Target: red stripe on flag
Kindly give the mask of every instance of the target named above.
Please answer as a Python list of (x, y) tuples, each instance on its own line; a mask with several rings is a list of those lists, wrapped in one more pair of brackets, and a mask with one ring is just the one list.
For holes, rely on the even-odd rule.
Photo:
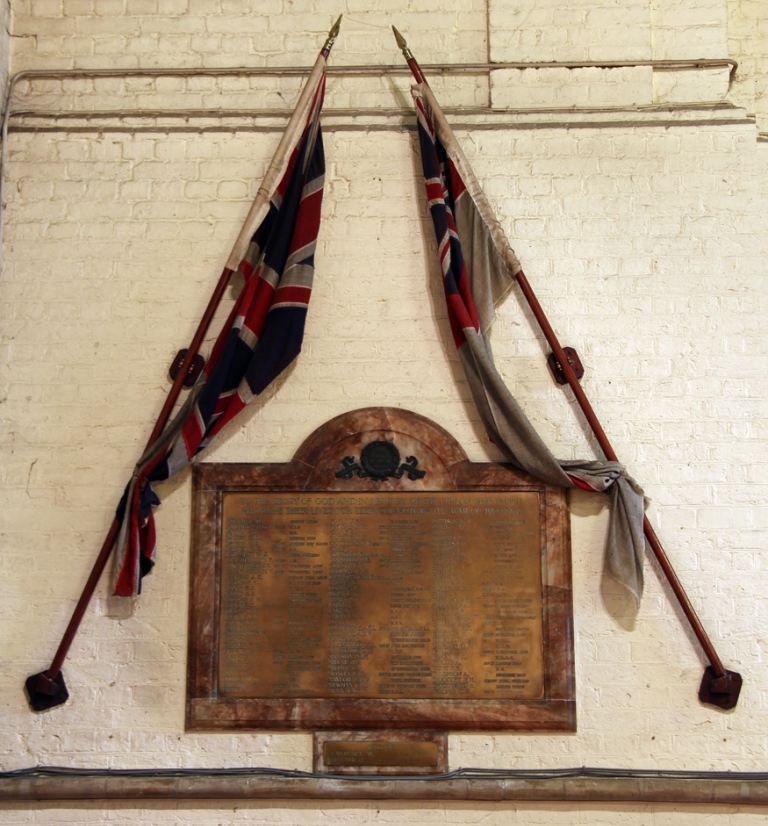
[(591, 486), (584, 480), (578, 477), (571, 474), (567, 474), (569, 479), (573, 482), (574, 485), (584, 490), (591, 492), (597, 492), (598, 489)]
[(257, 334), (261, 333), (265, 319), (274, 299), (275, 291), (273, 286), (269, 282), (262, 278), (257, 278), (258, 287), (247, 308), (243, 308), (245, 318), (244, 325)]
[(238, 268), (243, 275), (246, 281), (248, 281), (253, 273), (254, 269), (250, 261), (244, 258), (240, 263)]
[(454, 164), (453, 160), (449, 158), (449, 173), (451, 181), (451, 187), (454, 199), (454, 203), (465, 193), (466, 187), (459, 172)]
[(477, 329), (473, 323), (470, 315), (468, 314), (466, 305), (461, 296), (455, 293), (446, 293), (446, 300), (449, 320), (454, 341), (458, 349), (463, 344), (466, 339), (464, 331), (465, 328), (472, 328)]
[(443, 202), (444, 192), (442, 183), (438, 182), (431, 182), (426, 184), (427, 199), (430, 202), (436, 201)]
[(182, 426), (181, 433), (186, 448), (187, 456), (192, 456), (194, 455), (202, 440), (204, 433), (201, 429), (196, 408), (194, 413), (188, 417)]
[(207, 434), (208, 442), (245, 407), (245, 403), (237, 393), (229, 397), (229, 403), (227, 406), (226, 413), (219, 418), (212, 427), (209, 428)]
[(317, 238), (319, 227), (323, 193), (321, 189), (305, 196), (301, 202), (297, 215), (296, 224), (290, 247), (289, 255), (301, 249), (314, 242)]
[(139, 483), (134, 486), (131, 501), (126, 502), (125, 519), (128, 519), (128, 534), (125, 552), (125, 560), (115, 585), (115, 594), (119, 596), (130, 596), (136, 593), (135, 576), (139, 566), (138, 558), (139, 550), (138, 537), (139, 499)]
[(476, 308), (466, 268), (467, 267), (463, 266), (458, 286), (460, 295), (461, 295), (466, 315), (466, 322), (462, 326), (467, 327), (471, 327), (478, 331), (480, 326)]
[(286, 286), (279, 288), (272, 303), (272, 307), (285, 303), (302, 304), (308, 304), (311, 296), (311, 289), (303, 286)]

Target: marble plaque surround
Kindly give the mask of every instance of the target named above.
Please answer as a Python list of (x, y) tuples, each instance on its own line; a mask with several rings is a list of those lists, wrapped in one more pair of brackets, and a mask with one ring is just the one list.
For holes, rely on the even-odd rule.
[[(299, 448), (292, 461), (280, 464), (200, 464), (193, 471), (193, 530), (186, 723), (189, 730), (472, 730), (575, 731), (575, 711), (569, 521), (566, 494), (500, 463), (472, 463), (446, 430), (417, 414), (394, 408), (370, 408), (343, 414), (320, 427)], [(396, 753), (402, 748), (390, 744), (371, 749)]]

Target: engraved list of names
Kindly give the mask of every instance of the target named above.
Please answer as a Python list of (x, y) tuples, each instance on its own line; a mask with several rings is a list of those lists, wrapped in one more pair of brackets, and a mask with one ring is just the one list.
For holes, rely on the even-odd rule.
[(543, 696), (540, 496), (535, 492), (499, 492), (452, 493), (306, 493), (252, 492), (223, 494), (218, 689), (220, 696), (264, 698), (535, 699)]

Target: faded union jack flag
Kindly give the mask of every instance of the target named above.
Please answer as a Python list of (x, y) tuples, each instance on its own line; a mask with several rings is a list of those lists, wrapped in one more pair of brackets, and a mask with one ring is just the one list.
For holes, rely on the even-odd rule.
[(481, 419), (491, 440), (503, 453), (507, 461), (550, 484), (609, 493), (611, 507), (604, 569), (632, 591), (639, 602), (643, 585), (642, 563), (645, 544), (643, 529), (644, 501), (642, 492), (619, 463), (603, 460), (560, 461), (553, 456), (497, 372), (487, 335), (495, 317), (495, 308), (510, 291), (521, 267), (428, 85), (424, 82), (412, 90), (418, 118), (419, 141), (427, 198), (436, 238), (449, 320), (462, 366)]
[(300, 353), (314, 272), (314, 257), (321, 213), (325, 167), (320, 121), (325, 79), (321, 73), (310, 105), (303, 134), (289, 158), (286, 170), (269, 201), (267, 213), (253, 234), (248, 248), (238, 267), (246, 283), (219, 335), (202, 376), (174, 420), (140, 460), (118, 511), (121, 527), (117, 542), (115, 595), (130, 596), (141, 592), (141, 578), (154, 565), (155, 533), (152, 508), (160, 503), (150, 483), (168, 478), (186, 466), (194, 455), (205, 448), (221, 429), (284, 370)]

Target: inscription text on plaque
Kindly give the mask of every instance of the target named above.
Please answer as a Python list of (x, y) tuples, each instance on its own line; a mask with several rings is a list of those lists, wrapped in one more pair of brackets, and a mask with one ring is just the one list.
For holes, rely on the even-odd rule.
[(405, 493), (290, 493), (224, 494), (221, 563), (221, 619), (219, 643), (219, 691), (222, 696), (273, 697), (539, 698), (543, 690), (539, 495), (533, 492)]

